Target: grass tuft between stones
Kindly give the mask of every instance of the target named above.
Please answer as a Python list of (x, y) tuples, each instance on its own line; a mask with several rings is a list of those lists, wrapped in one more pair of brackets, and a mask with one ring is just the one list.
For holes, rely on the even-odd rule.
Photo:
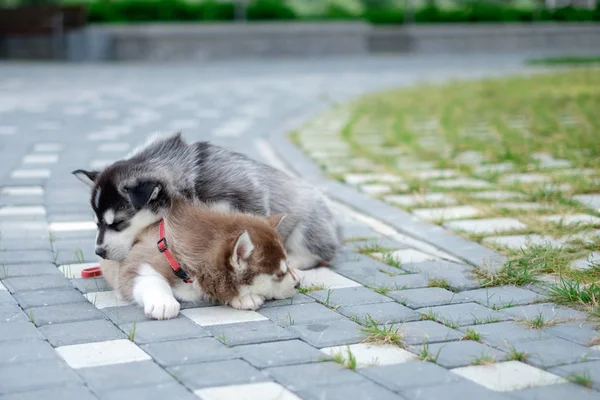
[(402, 347), (404, 334), (392, 324), (386, 324), (380, 325), (369, 315), (367, 315), (363, 323), (363, 325), (360, 329), (362, 333), (366, 335), (365, 339), (363, 341), (364, 343), (383, 344), (393, 344)]

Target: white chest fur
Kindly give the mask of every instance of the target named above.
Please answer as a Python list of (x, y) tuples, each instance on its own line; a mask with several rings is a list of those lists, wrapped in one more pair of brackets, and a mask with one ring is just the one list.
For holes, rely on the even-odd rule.
[(173, 293), (175, 298), (181, 301), (188, 302), (195, 302), (199, 301), (206, 300), (207, 297), (201, 289), (198, 284), (197, 280), (195, 280), (191, 283), (187, 283), (182, 281), (177, 283), (172, 287)]

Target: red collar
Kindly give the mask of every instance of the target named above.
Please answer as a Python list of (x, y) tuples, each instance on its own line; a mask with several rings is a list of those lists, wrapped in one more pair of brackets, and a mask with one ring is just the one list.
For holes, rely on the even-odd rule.
[(181, 267), (173, 255), (169, 250), (165, 234), (165, 226), (164, 219), (161, 219), (159, 226), (159, 239), (157, 243), (158, 250), (165, 255), (176, 276), (180, 278), (187, 283), (192, 283), (192, 281)]

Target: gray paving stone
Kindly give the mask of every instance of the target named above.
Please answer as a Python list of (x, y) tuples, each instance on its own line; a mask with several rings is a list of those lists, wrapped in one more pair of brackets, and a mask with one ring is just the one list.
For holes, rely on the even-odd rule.
[(282, 306), (303, 304), (310, 303), (314, 303), (315, 301), (314, 299), (304, 294), (300, 293), (296, 293), (292, 298), (288, 299), (274, 300), (266, 301), (261, 307), (261, 309)]
[(141, 344), (155, 342), (175, 340), (197, 338), (209, 336), (209, 333), (201, 327), (181, 315), (179, 318), (161, 321), (156, 320), (136, 322), (125, 324), (120, 326), (121, 330), (129, 335), (134, 332), (134, 343)]
[(47, 264), (41, 263), (43, 264), (17, 264), (3, 265), (0, 269), (0, 277), (3, 279), (17, 277), (29, 277), (41, 275), (52, 275), (56, 274), (62, 276), (60, 272), (54, 264), (46, 263)]
[(46, 341), (13, 341), (0, 343), (0, 353), (2, 356), (0, 359), (0, 365), (13, 364), (36, 361), (57, 359), (58, 355), (54, 350)]
[(536, 329), (532, 329), (522, 324), (514, 322), (498, 322), (496, 323), (484, 324), (461, 327), (460, 330), (464, 332), (468, 329), (473, 330), (481, 335), (481, 341), (491, 345), (508, 351), (512, 346), (516, 342), (532, 341), (552, 338), (553, 337), (544, 330)]
[(328, 290), (322, 290), (309, 293), (308, 295), (321, 303), (336, 307), (339, 306), (355, 306), (368, 304), (381, 303), (393, 301), (387, 297), (377, 293), (370, 289), (362, 286), (360, 287), (345, 288)]
[(570, 263), (571, 268), (582, 270), (588, 270), (595, 267), (595, 266), (600, 265), (600, 252), (592, 252), (585, 257), (575, 260)]
[(499, 312), (510, 316), (517, 320), (529, 320), (537, 317), (541, 315), (545, 321), (551, 321), (558, 322), (587, 319), (588, 317), (586, 313), (564, 307), (559, 306), (553, 303), (544, 303), (542, 304), (537, 304), (510, 308), (499, 311)]
[(527, 229), (526, 225), (514, 218), (484, 218), (486, 219), (468, 220), (457, 220), (444, 223), (443, 226), (449, 229), (463, 231), (474, 234), (493, 234), (499, 232)]
[(345, 320), (322, 321), (302, 325), (298, 324), (292, 325), (288, 329), (298, 334), (301, 339), (313, 346), (318, 348), (357, 343), (363, 340), (365, 336), (361, 333), (359, 325), (349, 320)]
[(511, 392), (511, 396), (517, 399), (526, 400), (562, 400), (566, 399), (581, 400), (594, 400), (598, 398), (598, 392), (588, 389), (578, 385), (569, 383), (570, 384), (557, 384), (530, 388)]
[(449, 290), (437, 287), (429, 287), (431, 288), (410, 289), (390, 292), (385, 295), (394, 299), (400, 303), (413, 309), (432, 306), (445, 305), (457, 302), (456, 299), (457, 295)]
[(156, 362), (165, 367), (169, 366), (230, 359), (239, 357), (233, 351), (233, 349), (229, 348), (214, 338), (206, 337), (199, 338), (162, 342), (158, 342), (141, 345), (142, 349), (153, 357)]
[(552, 335), (581, 345), (588, 346), (591, 341), (600, 335), (600, 332), (596, 331), (597, 324), (587, 323), (581, 322), (572, 322), (562, 323), (546, 328), (544, 331)]
[(458, 300), (473, 301), (490, 308), (503, 308), (532, 303), (542, 300), (539, 294), (529, 290), (511, 286), (502, 286), (500, 287), (493, 287), (462, 292), (457, 295)]
[(108, 392), (104, 392), (99, 395), (102, 400), (129, 400), (133, 399), (156, 400), (162, 400), (166, 399), (171, 400), (196, 400), (199, 398), (177, 383), (164, 383), (160, 384), (154, 384), (114, 390)]
[(501, 400), (508, 400), (512, 398), (507, 394), (492, 391), (478, 384), (464, 380), (459, 381), (446, 384), (410, 389), (401, 393), (407, 400), (444, 400), (449, 399), (453, 400), (470, 399)]
[(29, 321), (27, 317), (19, 307), (15, 304), (6, 304), (0, 306), (0, 323), (7, 323), (24, 322)]
[(80, 376), (93, 391), (99, 393), (121, 388), (163, 383), (175, 383), (174, 378), (152, 361), (142, 361), (140, 362), (134, 362), (95, 367), (84, 368), (77, 370)]
[[(469, 365), (475, 365), (481, 362), (495, 362), (505, 360), (506, 353), (485, 345), (469, 340), (464, 340), (455, 342), (427, 344), (428, 350), (432, 357), (436, 358), (435, 362), (440, 365), (446, 368), (454, 368)], [(419, 355), (425, 346), (411, 346), (408, 350)]]
[(167, 368), (168, 372), (190, 389), (194, 390), (206, 387), (251, 383), (267, 381), (268, 379), (266, 375), (243, 360), (235, 359), (233, 360), (228, 360), (176, 366)]
[(229, 346), (235, 346), (239, 345), (259, 343), (297, 338), (297, 334), (285, 329), (270, 321), (254, 321), (256, 322), (237, 323), (233, 324), (217, 325), (210, 326), (206, 328), (212, 335), (222, 341)]
[(21, 264), (36, 263), (53, 262), (54, 258), (52, 252), (47, 250), (11, 250), (0, 252), (0, 265)]
[(318, 363), (285, 366), (268, 368), (263, 371), (278, 382), (282, 384), (290, 390), (295, 391), (316, 386), (325, 386), (340, 387), (352, 384), (360, 384), (367, 380), (357, 373), (345, 368), (334, 362), (322, 362)]
[(367, 248), (372, 248), (376, 246), (391, 250), (397, 250), (409, 248), (407, 245), (398, 242), (388, 238), (383, 237), (385, 238), (371, 239), (349, 242), (345, 245), (350, 249), (356, 251)]
[(433, 343), (446, 341), (457, 340), (463, 337), (462, 333), (456, 330), (447, 327), (439, 323), (432, 321), (418, 321), (416, 322), (412, 322), (394, 325), (394, 328), (398, 328), (399, 332), (403, 334), (403, 341), (407, 344), (412, 344)]
[(125, 306), (108, 307), (101, 310), (114, 324), (118, 325), (122, 325), (135, 322), (139, 323), (145, 321), (153, 321), (153, 319), (146, 317), (144, 311), (142, 307), (137, 305), (131, 305)]
[(461, 326), (485, 323), (497, 322), (511, 319), (510, 315), (504, 315), (485, 307), (475, 303), (465, 303), (463, 304), (456, 304), (441, 306), (424, 308), (417, 310), (420, 313), (425, 315), (430, 314), (434, 315), (437, 320), (454, 325)]
[(292, 325), (292, 324), (297, 325), (321, 321), (329, 321), (344, 318), (340, 315), (323, 305), (314, 303), (287, 306), (283, 306), (264, 309), (259, 309), (258, 312), (278, 324), (285, 327)]
[(580, 195), (572, 196), (574, 197), (572, 198), (588, 207), (597, 211), (600, 210), (600, 195), (598, 194), (588, 194), (584, 195)]
[(251, 364), (258, 368), (263, 368), (288, 365), (301, 364), (322, 361), (325, 355), (322, 352), (299, 340), (284, 341), (238, 346), (234, 348), (235, 353)]
[(73, 384), (61, 385), (61, 386), (29, 391), (10, 394), (2, 396), (2, 400), (30, 400), (49, 399), (72, 400), (97, 400), (97, 397), (92, 393), (90, 389), (83, 385)]
[(86, 303), (87, 301), (80, 292), (72, 288), (68, 289), (62, 290), (46, 290), (22, 292), (17, 293), (13, 296), (23, 309), (25, 309), (36, 307), (75, 303)]
[(9, 305), (16, 305), (17, 303), (13, 297), (8, 291), (4, 290), (0, 290), (0, 306)]
[(431, 279), (440, 279), (445, 280), (452, 289), (457, 290), (464, 290), (476, 288), (480, 286), (478, 281), (473, 278), (472, 267), (466, 265), (443, 261), (426, 261), (415, 263), (403, 264), (402, 267), (408, 271), (417, 272), (421, 275), (426, 277), (428, 282)]
[(366, 382), (346, 384), (338, 386), (338, 385), (309, 386), (302, 389), (298, 390), (297, 394), (302, 398), (308, 400), (320, 400), (324, 399), (333, 400), (346, 400), (351, 398), (355, 398), (363, 400), (402, 400), (402, 398), (397, 394), (383, 388), (373, 382), (365, 381)]
[(37, 361), (27, 362), (16, 364), (6, 364), (0, 366), (0, 394), (15, 392), (32, 391), (45, 388), (51, 386), (62, 386), (71, 383), (81, 383), (80, 379), (71, 368), (68, 367), (62, 360), (56, 359), (46, 359)]
[(86, 321), (40, 326), (40, 331), (54, 347), (111, 340), (123, 339), (127, 337), (110, 322), (106, 320), (94, 320), (90, 321)]
[(419, 274), (409, 274), (404, 271), (399, 270), (397, 275), (390, 276), (390, 273), (395, 273), (394, 269), (387, 265), (379, 263), (371, 266), (357, 266), (356, 270), (355, 268), (336, 269), (336, 272), (366, 286), (383, 287), (399, 290), (413, 288), (427, 287), (429, 280), (426, 276)]
[(102, 291), (108, 291), (113, 290), (103, 277), (96, 277), (94, 278), (89, 278), (85, 279), (81, 278), (72, 279), (71, 281), (72, 285), (82, 293), (86, 293)]
[(80, 321), (104, 319), (104, 315), (90, 303), (72, 303), (74, 304), (57, 305), (53, 306), (39, 307), (32, 308), (28, 310), (29, 315), (33, 320), (36, 326), (55, 324)]
[(56, 274), (58, 275), (51, 275), (24, 277), (9, 278), (2, 281), (8, 290), (13, 293), (28, 291), (52, 289), (68, 289), (72, 287), (70, 282), (64, 276)]
[(358, 318), (359, 321), (365, 321), (365, 319), (369, 317), (376, 321), (379, 324), (397, 323), (400, 322), (415, 321), (421, 318), (419, 314), (409, 308), (394, 302), (389, 302), (385, 303), (371, 304), (352, 306), (347, 306), (341, 307), (336, 311), (350, 318)]
[(590, 357), (590, 361), (583, 362), (555, 367), (550, 369), (551, 372), (564, 377), (573, 378), (577, 376), (581, 376), (589, 378), (592, 388), (596, 390), (600, 390), (600, 360), (598, 360), (598, 352), (592, 357)]
[(30, 239), (26, 240), (1, 238), (0, 241), (0, 250), (4, 251), (9, 249), (14, 250), (46, 250), (51, 251), (52, 249), (51, 243), (48, 238), (38, 239)]
[(527, 363), (543, 368), (549, 368), (555, 366), (580, 362), (590, 359), (594, 359), (600, 356), (600, 352), (592, 350), (584, 346), (579, 345), (566, 340), (555, 338), (542, 340), (512, 343), (516, 350), (527, 352)]
[(442, 367), (431, 362), (419, 361), (413, 361), (404, 363), (363, 368), (357, 370), (360, 374), (389, 389), (398, 392), (418, 387), (425, 387), (461, 381), (462, 378)]
[(38, 331), (33, 324), (27, 321), (16, 321), (9, 323), (4, 323), (0, 324), (0, 342), (19, 341), (28, 341), (43, 340), (44, 336)]

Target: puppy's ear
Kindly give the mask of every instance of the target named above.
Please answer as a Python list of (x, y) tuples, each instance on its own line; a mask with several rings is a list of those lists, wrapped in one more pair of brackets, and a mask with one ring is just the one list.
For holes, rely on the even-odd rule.
[(243, 231), (236, 239), (233, 251), (231, 260), (234, 268), (238, 270), (244, 270), (247, 266), (247, 262), (255, 247), (247, 231)]
[(287, 217), (287, 214), (275, 214), (277, 215), (273, 215), (266, 217), (266, 219), (268, 223), (273, 229), (277, 229), (281, 224), (283, 220)]
[(156, 182), (141, 182), (136, 185), (131, 187), (126, 187), (125, 190), (129, 198), (130, 202), (137, 211), (157, 198), (162, 188), (160, 184)]
[(92, 189), (99, 174), (99, 172), (97, 171), (88, 171), (80, 169), (79, 169), (72, 172), (73, 175), (82, 182), (91, 188)]

